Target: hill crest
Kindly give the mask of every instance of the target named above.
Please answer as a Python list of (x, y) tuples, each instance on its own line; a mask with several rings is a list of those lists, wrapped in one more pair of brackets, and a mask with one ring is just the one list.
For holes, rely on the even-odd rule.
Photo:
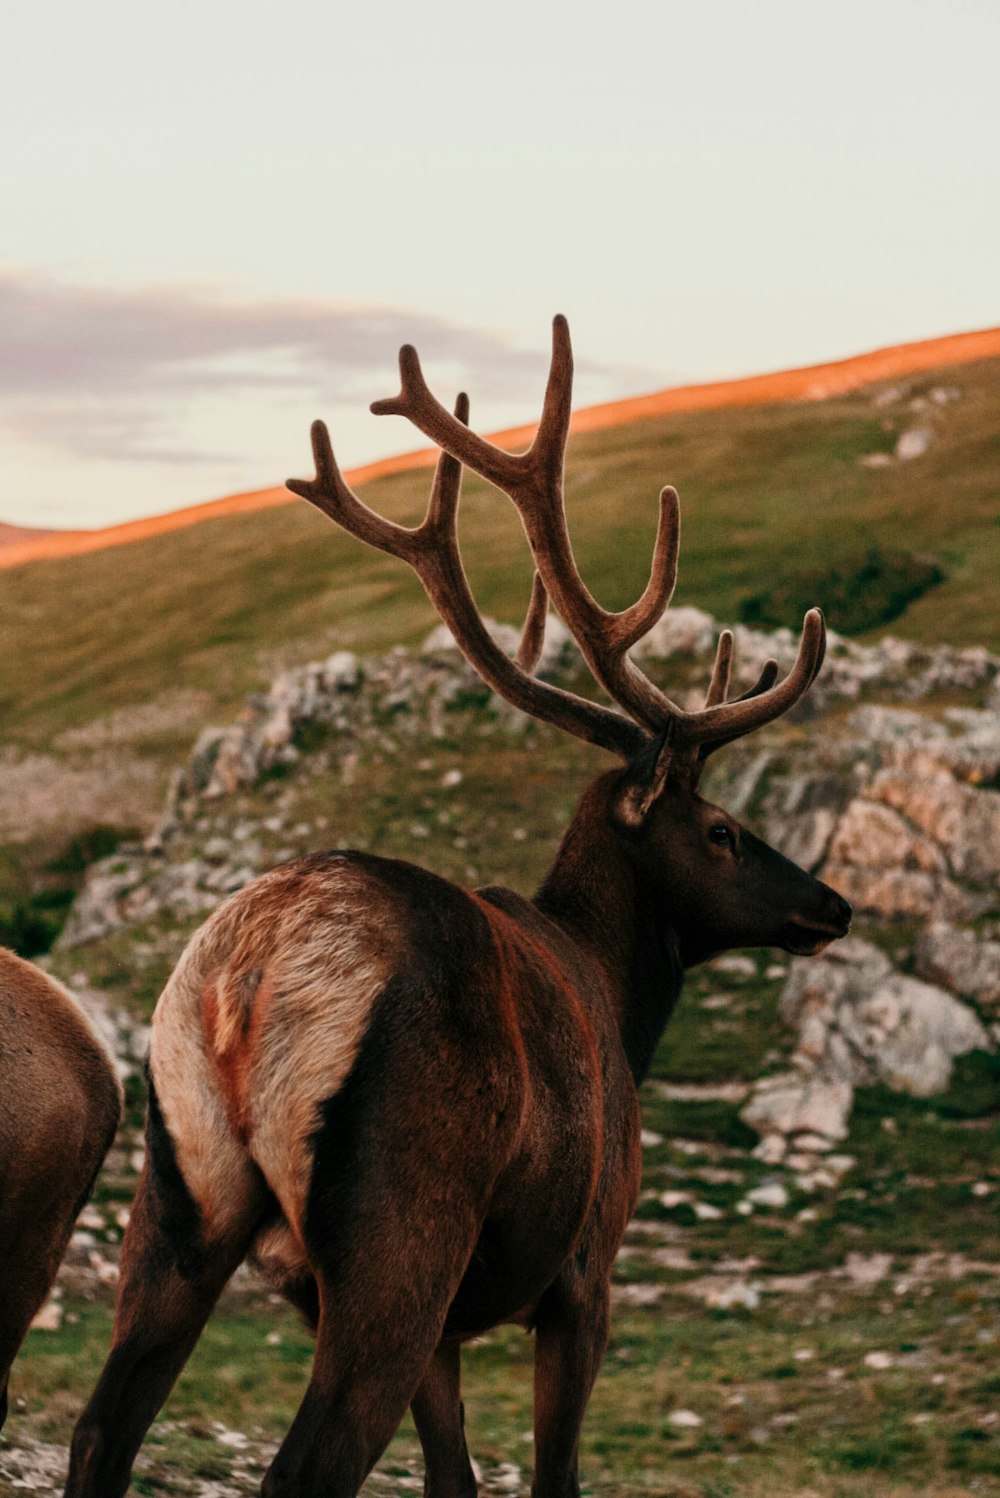
[[(575, 411), (571, 423), (572, 434), (598, 431), (668, 414), (758, 405), (822, 401), (878, 382), (1000, 355), (1000, 327), (986, 329), (887, 347), (841, 360), (736, 379), (668, 388), (649, 394), (601, 404)], [(297, 502), (282, 485), (234, 494), (165, 513), (91, 531), (48, 531), (0, 523), (0, 570), (34, 561), (95, 552), (136, 542), (213, 519)], [(386, 476), (428, 466), (436, 459), (436, 450), (422, 448), (347, 470), (344, 477), (355, 487)], [(528, 444), (534, 433), (534, 423), (489, 434), (501, 447)]]

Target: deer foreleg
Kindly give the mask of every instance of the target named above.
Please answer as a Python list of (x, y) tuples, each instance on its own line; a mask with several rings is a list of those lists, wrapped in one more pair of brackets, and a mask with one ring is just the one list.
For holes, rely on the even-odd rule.
[(460, 1345), (456, 1342), (439, 1344), (412, 1403), (411, 1410), (423, 1450), (425, 1462), (425, 1498), (475, 1498), (477, 1487), (467, 1448), (464, 1431), (464, 1412), (460, 1397)]
[(580, 1498), (577, 1465), (578, 1441), (584, 1413), (607, 1343), (609, 1320), (609, 1286), (605, 1281), (597, 1285), (582, 1285), (575, 1270), (567, 1270), (539, 1304), (536, 1327), (534, 1399), (535, 1470), (532, 1498)]

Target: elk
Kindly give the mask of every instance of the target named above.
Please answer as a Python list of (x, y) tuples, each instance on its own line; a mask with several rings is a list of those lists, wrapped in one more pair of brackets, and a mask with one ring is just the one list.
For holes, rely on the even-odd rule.
[[(249, 1252), (316, 1329), (315, 1363), (303, 1402), (262, 1486), (268, 1498), (353, 1496), (411, 1407), (425, 1456), (428, 1498), (468, 1498), (477, 1491), (464, 1437), (458, 1366), (461, 1342), (507, 1320), (535, 1331), (534, 1498), (578, 1495), (577, 1437), (608, 1335), (610, 1270), (638, 1196), (640, 1163), (638, 1088), (689, 967), (732, 946), (770, 944), (812, 954), (849, 930), (850, 906), (696, 793), (707, 755), (786, 712), (810, 687), (824, 656), (824, 624), (818, 609), (806, 614), (796, 661), (784, 680), (770, 661), (751, 691), (729, 701), (733, 635), (723, 631), (703, 708), (683, 711), (634, 665), (627, 652), (665, 610), (674, 586), (679, 542), (678, 495), (664, 488), (650, 582), (635, 605), (609, 614), (584, 587), (570, 548), (561, 489), (573, 370), (567, 326), (559, 317), (540, 426), (528, 452), (510, 456), (468, 430), (465, 396), (452, 414), (429, 393), (414, 349), (401, 350), (402, 393), (372, 410), (404, 414), (442, 449), (424, 522), (409, 530), (375, 515), (345, 484), (322, 422), (311, 431), (317, 477), (288, 486), (358, 538), (410, 563), (468, 658), (492, 688), (526, 713), (610, 751), (620, 761), (587, 788), (546, 878), (532, 900), (497, 886), (470, 892), (408, 863), (347, 851), (307, 855), (267, 873), (221, 906), (192, 939), (155, 1009), (150, 1061), (147, 1163), (125, 1237), (112, 1352), (74, 1435), (67, 1498), (119, 1498), (136, 1451), (229, 1276)], [(538, 568), (520, 648), (513, 660), (493, 641), (476, 609), (459, 555), (456, 519), (464, 465), (502, 489), (518, 508)], [(533, 676), (549, 599), (570, 629), (593, 675), (618, 707), (591, 702)]]
[(121, 1092), (111, 1061), (80, 1006), (65, 989), (37, 968), (5, 948), (0, 948), (0, 1429), (6, 1420), (9, 1371), (32, 1318), (50, 1289), (74, 1225), (114, 1137), (121, 1113)]

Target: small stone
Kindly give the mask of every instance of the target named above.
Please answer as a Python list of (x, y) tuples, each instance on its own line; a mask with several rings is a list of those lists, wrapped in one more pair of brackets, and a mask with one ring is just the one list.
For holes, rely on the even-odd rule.
[(456, 768), (451, 768), (441, 778), (441, 786), (447, 789), (453, 788), (461, 784), (463, 780), (463, 775), (462, 771)]
[(700, 1201), (694, 1201), (692, 1205), (695, 1215), (699, 1220), (708, 1221), (721, 1219), (724, 1215), (723, 1211), (712, 1204)]
[(922, 456), (927, 452), (934, 438), (933, 430), (925, 427), (916, 427), (901, 434), (896, 444), (895, 455), (899, 461), (909, 461)]
[(670, 1424), (679, 1429), (693, 1429), (701, 1426), (703, 1421), (695, 1412), (685, 1409), (678, 1409), (671, 1412), (668, 1418)]
[(754, 979), (757, 975), (757, 967), (753, 959), (743, 954), (727, 954), (715, 959), (710, 965), (714, 971), (722, 972), (733, 978), (742, 979)]
[(642, 1129), (640, 1138), (642, 1147), (647, 1149), (656, 1147), (660, 1145), (664, 1142), (664, 1136), (654, 1131), (647, 1129)]
[(874, 1351), (865, 1355), (864, 1360), (865, 1366), (878, 1371), (884, 1371), (894, 1366), (894, 1360), (891, 1354), (883, 1351)]
[(680, 1206), (691, 1203), (691, 1193), (686, 1191), (668, 1190), (660, 1194), (659, 1198), (660, 1204), (669, 1210), (673, 1210)]
[(777, 1164), (782, 1162), (785, 1157), (787, 1146), (785, 1138), (781, 1134), (771, 1133), (765, 1135), (760, 1144), (756, 1146), (753, 1152), (754, 1157), (767, 1164)]
[(224, 1427), (216, 1426), (216, 1439), (218, 1443), (235, 1450), (244, 1450), (249, 1444), (248, 1437), (241, 1432), (230, 1430)]
[(63, 1316), (62, 1307), (56, 1299), (50, 1298), (38, 1311), (30, 1324), (30, 1329), (51, 1332), (59, 1330), (62, 1324)]
[(784, 1185), (779, 1182), (766, 1182), (748, 1192), (746, 1199), (754, 1205), (771, 1208), (780, 1209), (787, 1207), (789, 1200), (788, 1192)]
[(848, 1254), (843, 1269), (845, 1276), (857, 1285), (870, 1286), (880, 1283), (891, 1272), (892, 1262), (892, 1255), (885, 1253), (876, 1253), (868, 1255), (854, 1252)]

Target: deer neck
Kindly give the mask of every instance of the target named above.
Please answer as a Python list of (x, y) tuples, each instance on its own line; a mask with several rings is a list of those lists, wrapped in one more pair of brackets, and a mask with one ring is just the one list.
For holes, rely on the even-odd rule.
[(646, 1075), (657, 1043), (677, 1001), (684, 977), (678, 934), (653, 891), (645, 887), (608, 817), (602, 797), (592, 795), (602, 784), (599, 780), (585, 797), (562, 842), (553, 865), (534, 899), (535, 906), (564, 929), (601, 972), (632, 1073), (637, 1082)]

